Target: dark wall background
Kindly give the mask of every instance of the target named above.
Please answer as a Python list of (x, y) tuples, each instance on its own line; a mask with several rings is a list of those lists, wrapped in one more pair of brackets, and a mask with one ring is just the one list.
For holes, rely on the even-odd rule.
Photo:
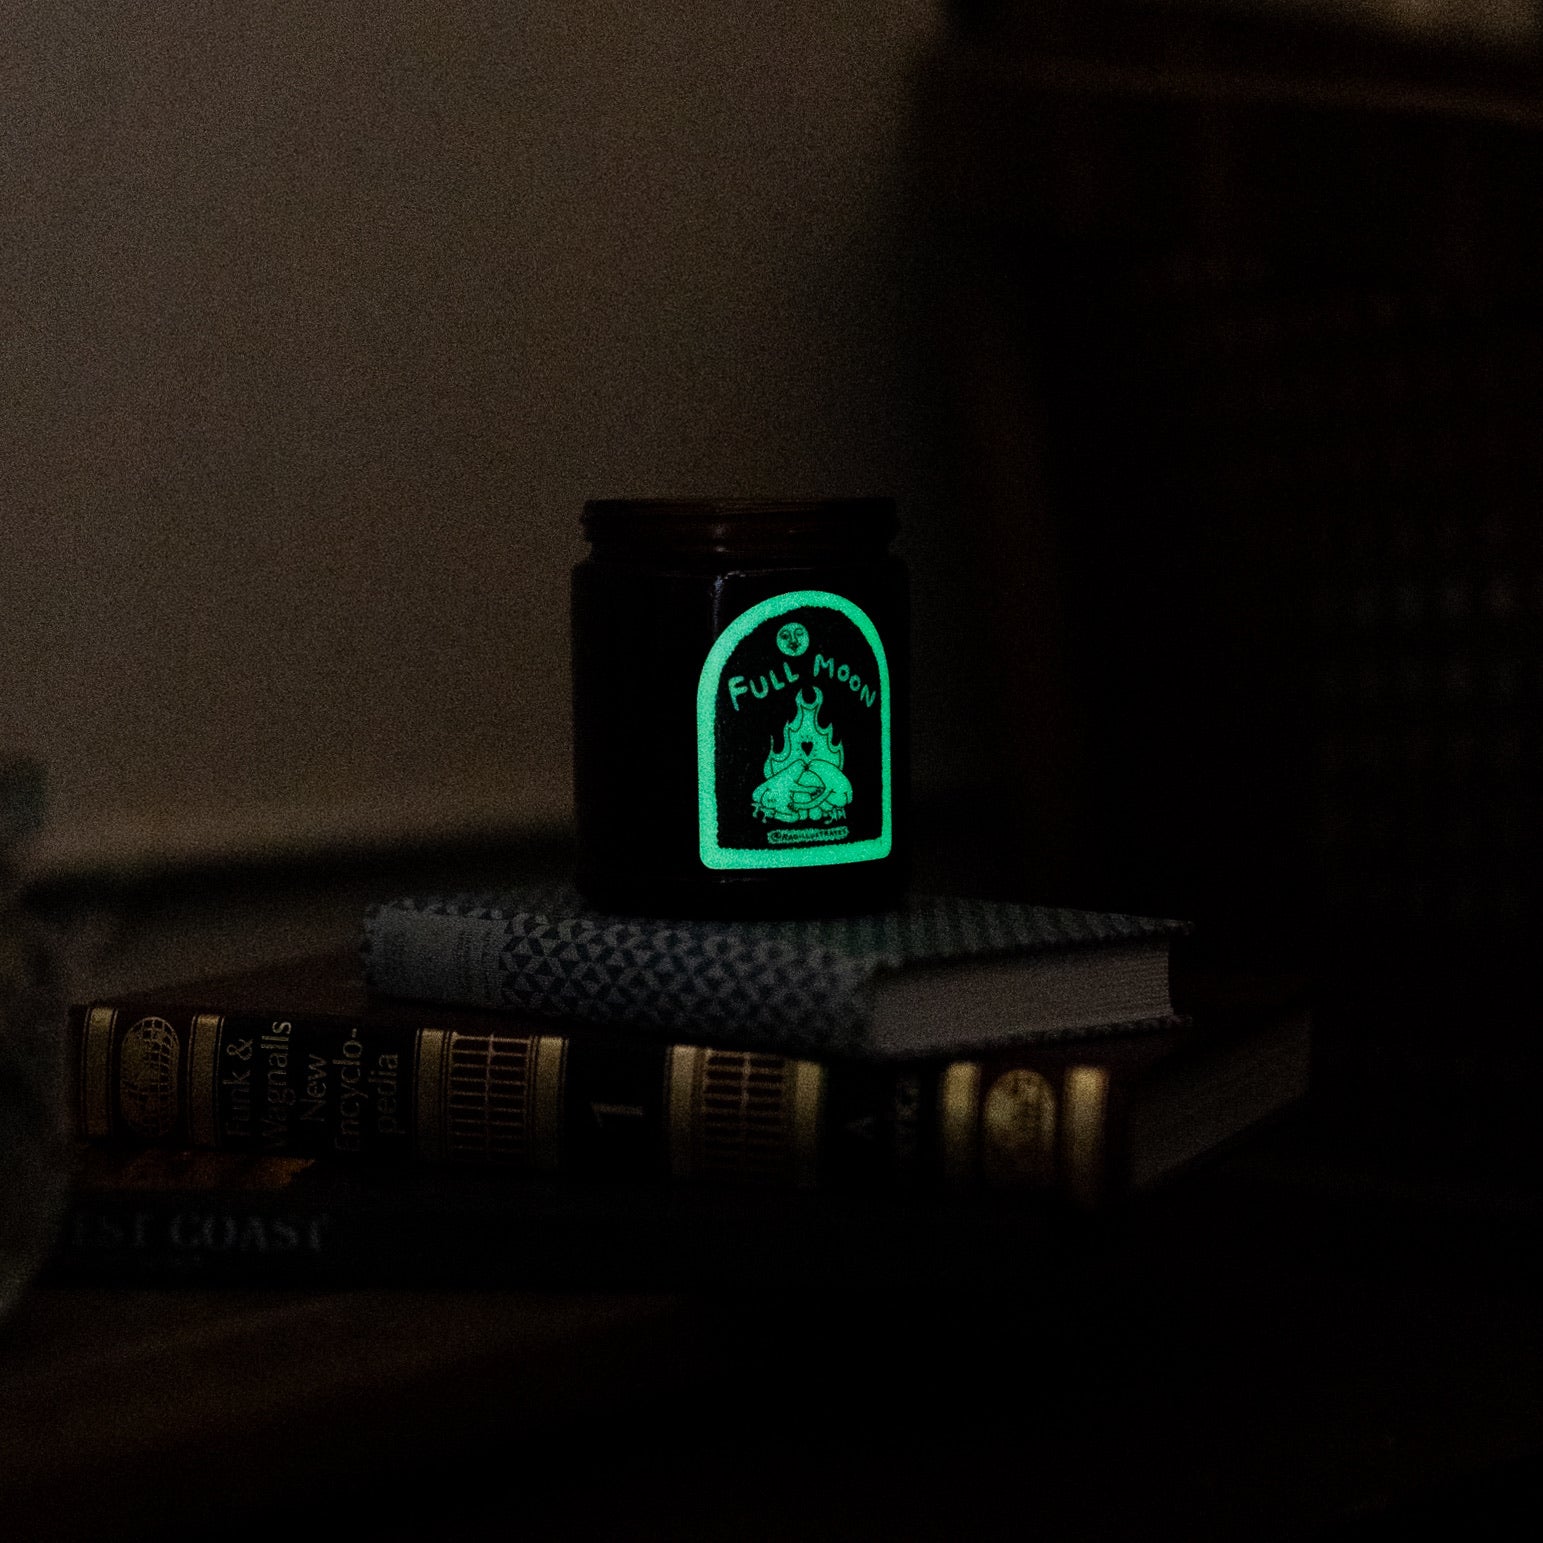
[(0, 174), (3, 747), (46, 762), (52, 801), (36, 862), (48, 874), (566, 827), (569, 816), (567, 581), (585, 497), (634, 493), (889, 493), (900, 498), (917, 602), (915, 753), (925, 872), (1058, 900), (1200, 916), (1214, 933), (1389, 961), (1515, 953), (1537, 908), (1543, 559), (1535, 529), (1539, 487), (1537, 8), (1531, 5), (1048, 3), (694, 5), (206, 6), (168, 1), (107, 13), (23, 5), (1, 64), (8, 130)]
[(532, 826), (559, 828), (569, 815), (567, 585), (584, 498), (648, 493), (881, 492), (923, 499), (906, 270), (917, 217), (907, 169), (912, 67), (940, 20), (932, 1), (638, 4), (600, 1), (210, 5), (174, 0), (102, 9), (27, 1), (7, 9), (0, 73), (0, 743), (48, 764), (52, 808), (36, 862), (55, 872)]

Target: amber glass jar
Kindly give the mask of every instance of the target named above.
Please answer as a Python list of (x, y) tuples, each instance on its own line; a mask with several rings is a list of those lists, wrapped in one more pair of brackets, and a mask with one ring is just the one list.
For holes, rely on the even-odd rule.
[(886, 499), (771, 500), (591, 500), (582, 517), (590, 555), (573, 570), (571, 596), (578, 881), (590, 903), (607, 910), (675, 916), (773, 916), (838, 914), (884, 908), (901, 897), (907, 873), (909, 584), (903, 562), (888, 549), (898, 527), (895, 504)]

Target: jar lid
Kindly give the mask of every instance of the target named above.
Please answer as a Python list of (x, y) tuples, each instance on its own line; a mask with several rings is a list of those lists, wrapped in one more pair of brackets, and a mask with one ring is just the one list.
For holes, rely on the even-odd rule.
[(874, 497), (793, 498), (684, 498), (597, 499), (586, 502), (581, 523), (584, 536), (592, 542), (639, 551), (649, 549), (679, 554), (732, 556), (743, 553), (762, 555), (816, 553), (880, 546), (892, 539), (899, 527), (895, 499)]

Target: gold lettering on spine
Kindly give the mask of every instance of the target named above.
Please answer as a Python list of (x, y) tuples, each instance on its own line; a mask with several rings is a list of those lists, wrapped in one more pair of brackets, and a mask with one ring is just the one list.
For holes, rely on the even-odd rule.
[(707, 1058), (705, 1049), (687, 1045), (671, 1046), (667, 1067), (668, 1145), (671, 1176), (677, 1179), (690, 1178), (694, 1170), (694, 1143), (698, 1083)]
[(415, 1109), (416, 1151), (426, 1160), (442, 1160), (446, 1153), (449, 1033), (443, 1030), (428, 1028), (419, 1031), (414, 1093)]
[(794, 1180), (801, 1187), (812, 1187), (819, 1181), (820, 1137), (825, 1087), (825, 1071), (815, 1062), (797, 1060), (790, 1063), (790, 1075), (792, 1083), (792, 1129)]
[(81, 1111), (82, 1127), (87, 1137), (104, 1138), (111, 1134), (110, 1095), (110, 1056), (117, 1013), (114, 1008), (94, 1007), (87, 1011), (81, 1050)]
[(194, 1146), (215, 1146), (219, 1143), (217, 1078), (216, 1069), (219, 1043), (224, 1021), (221, 1015), (202, 1013), (193, 1016), (190, 1036), (188, 1097), (189, 1139)]
[(1089, 1066), (1071, 1066), (1065, 1074), (1062, 1157), (1069, 1196), (1080, 1205), (1091, 1206), (1098, 1200), (1103, 1182), (1105, 1123), (1108, 1092), (1108, 1073), (1104, 1068)]
[(533, 1059), (530, 1158), (531, 1167), (537, 1171), (556, 1172), (561, 1165), (567, 1039), (555, 1036), (536, 1036), (532, 1046)]
[(975, 1062), (954, 1062), (945, 1067), (940, 1078), (938, 1105), (938, 1123), (940, 1166), (944, 1179), (951, 1183), (966, 1183), (974, 1178), (977, 1167), (981, 1066)]

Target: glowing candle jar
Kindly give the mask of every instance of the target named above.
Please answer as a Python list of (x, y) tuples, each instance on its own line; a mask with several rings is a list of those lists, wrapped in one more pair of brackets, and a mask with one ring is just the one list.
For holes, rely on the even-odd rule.
[(663, 915), (726, 916), (839, 914), (884, 908), (901, 897), (906, 877), (908, 581), (904, 563), (888, 549), (898, 527), (895, 505), (887, 499), (772, 500), (592, 500), (582, 516), (590, 551), (571, 576), (578, 882), (591, 903), (605, 909)]

